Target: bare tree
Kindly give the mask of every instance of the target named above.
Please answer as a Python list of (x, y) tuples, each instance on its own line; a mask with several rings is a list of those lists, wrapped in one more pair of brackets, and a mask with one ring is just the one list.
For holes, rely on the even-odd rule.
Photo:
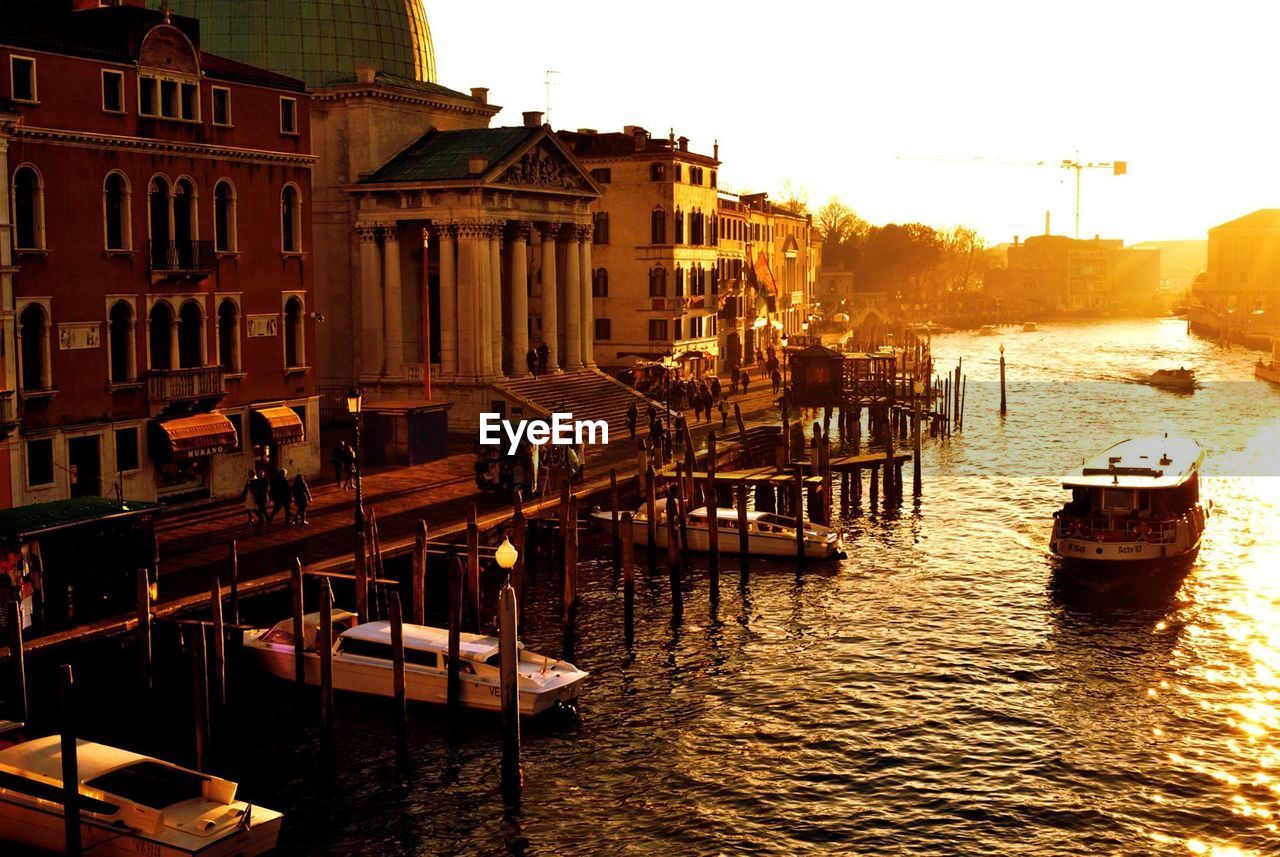
[(778, 207), (793, 214), (804, 216), (809, 214), (809, 192), (807, 187), (794, 185), (791, 179), (787, 177), (783, 184), (779, 196)]
[(870, 225), (855, 213), (837, 197), (832, 195), (815, 216), (815, 226), (822, 238), (825, 245), (841, 244), (865, 236)]

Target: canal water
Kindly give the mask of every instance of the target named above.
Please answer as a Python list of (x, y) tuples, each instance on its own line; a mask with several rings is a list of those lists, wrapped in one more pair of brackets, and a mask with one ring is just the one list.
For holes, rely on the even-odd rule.
[[(1020, 854), (1275, 853), (1280, 839), (1280, 391), (1252, 378), (1253, 353), (1188, 337), (1183, 321), (1145, 320), (1043, 325), (1038, 332), (935, 336), (934, 349), (942, 369), (963, 356), (967, 382), (965, 431), (924, 450), (924, 500), (888, 514), (858, 510), (845, 517), (851, 556), (842, 563), (799, 573), (788, 563), (758, 563), (741, 586), (735, 560), (726, 558), (718, 609), (711, 608), (704, 569), (685, 583), (683, 622), (672, 626), (665, 569), (638, 573), (635, 643), (623, 641), (622, 602), (601, 541), (587, 540), (576, 663), (593, 674), (579, 716), (529, 724), (524, 731), (525, 800), (519, 811), (505, 811), (498, 794), (498, 718), (472, 717), (453, 731), (437, 710), (411, 709), (409, 764), (397, 766), (389, 705), (341, 696), (333, 757), (321, 752), (314, 695), (299, 703), (287, 686), (251, 677), (243, 690), (234, 746), (221, 748), (224, 772), (242, 781), (242, 796), (288, 813), (282, 848), (287, 854)], [(1203, 492), (1214, 508), (1200, 557), (1186, 577), (1159, 591), (1106, 599), (1087, 599), (1058, 583), (1046, 546), (1062, 473), (1118, 439), (1165, 431), (1196, 437), (1210, 452)], [(89, 674), (89, 734), (189, 754), (189, 717), (179, 704), (123, 719), (110, 713), (127, 695), (105, 689), (131, 680), (129, 662)], [(524, 631), (529, 648), (559, 655), (558, 581), (545, 571), (533, 578)], [(1196, 367), (1204, 385), (1191, 396), (1166, 393), (1132, 381), (1161, 366)], [(998, 416), (998, 348), (1003, 342), (1009, 364), (1009, 416)]]

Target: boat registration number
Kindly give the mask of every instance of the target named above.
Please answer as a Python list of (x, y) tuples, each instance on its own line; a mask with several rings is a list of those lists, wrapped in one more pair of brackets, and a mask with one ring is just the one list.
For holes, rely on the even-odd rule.
[(134, 839), (133, 842), (135, 854), (146, 855), (149, 857), (160, 857), (161, 853), (160, 846), (156, 843), (138, 839)]

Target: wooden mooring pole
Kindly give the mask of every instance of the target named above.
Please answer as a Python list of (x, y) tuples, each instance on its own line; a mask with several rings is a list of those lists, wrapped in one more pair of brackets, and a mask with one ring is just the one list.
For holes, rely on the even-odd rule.
[(233, 625), (240, 625), (238, 582), (238, 542), (233, 539), (229, 545), (229, 571), (231, 621)]
[(708, 435), (707, 442), (708, 451), (706, 488), (704, 492), (707, 512), (710, 590), (710, 595), (713, 602), (718, 601), (719, 591), (719, 540), (718, 491), (716, 481), (716, 468), (717, 446), (716, 435), (713, 429)]
[(522, 497), (520, 491), (515, 491), (515, 498), (512, 541), (517, 553), (517, 559), (511, 573), (511, 580), (517, 596), (518, 603), (523, 604), (525, 594), (524, 583), (526, 564), (527, 523), (522, 506)]
[(460, 636), (462, 613), (462, 590), (465, 571), (463, 558), (456, 556), (450, 567), (449, 580), (448, 636), (447, 701), (448, 711), (451, 717), (456, 717), (460, 701)]
[(426, 521), (420, 519), (417, 523), (412, 557), (411, 604), (411, 620), (414, 624), (421, 625), (425, 624), (425, 590), (427, 559), (428, 527)]
[(616, 469), (610, 469), (611, 542), (613, 566), (615, 577), (621, 572), (621, 563), (620, 516), (620, 503)]
[(656, 570), (657, 512), (655, 478), (655, 471), (651, 464), (647, 470), (645, 483), (646, 487), (646, 498), (647, 556), (649, 573), (652, 574)]
[(320, 595), (320, 610), (317, 645), (320, 663), (321, 711), (322, 721), (327, 737), (331, 739), (334, 725), (334, 694), (332, 677), (333, 655), (333, 630), (332, 626), (333, 594), (329, 579), (322, 580)]
[(60, 743), (64, 832), (64, 854), (78, 857), (82, 854), (80, 798), (80, 778), (78, 766), (76, 694), (76, 687), (72, 667), (68, 664), (62, 664), (59, 669), (61, 706)]
[(467, 585), (468, 593), (471, 597), (473, 611), (474, 629), (478, 634), (481, 630), (481, 597), (480, 580), (479, 537), (476, 506), (472, 504), (468, 511), (466, 526), (467, 566)]
[(366, 536), (363, 528), (358, 528), (356, 534), (356, 546), (354, 551), (355, 569), (355, 600), (358, 625), (369, 621), (368, 600), (368, 576)]
[(147, 568), (140, 568), (137, 572), (136, 580), (137, 592), (137, 620), (136, 637), (138, 652), (139, 681), (144, 690), (152, 689), (152, 635), (151, 628), (152, 618), (150, 581)]
[(676, 501), (673, 491), (669, 491), (666, 500), (667, 538), (668, 544), (667, 549), (669, 568), (669, 580), (671, 591), (673, 622), (678, 622), (682, 614), (682, 588), (679, 537), (676, 519), (678, 513)]
[(796, 559), (801, 568), (805, 563), (805, 543), (803, 475), (802, 467), (796, 467), (793, 484), (792, 499), (792, 512), (795, 518)]
[(1000, 346), (999, 367), (1000, 373), (1000, 415), (1004, 417), (1007, 413), (1006, 382), (1006, 372), (1004, 352), (1004, 347), (1002, 343)]
[(577, 565), (578, 543), (577, 520), (577, 499), (570, 493), (562, 516), (563, 570), (562, 619), (566, 632), (570, 630), (575, 622), (577, 607)]
[(500, 684), (502, 723), (502, 744), (501, 785), (504, 798), (509, 803), (519, 802), (523, 778), (520, 755), (520, 722), (518, 676), (518, 609), (515, 591), (509, 582), (502, 587), (499, 596), (499, 618)]
[(745, 583), (749, 573), (749, 550), (747, 485), (741, 481), (736, 487), (736, 499), (738, 522), (739, 559), (741, 581)]
[(630, 646), (633, 642), (634, 634), (634, 551), (633, 520), (631, 513), (627, 512), (622, 515), (622, 567), (624, 603), (624, 632), (626, 644)]
[(220, 712), (227, 704), (226, 682), (225, 629), (222, 605), (220, 580), (215, 576), (211, 583), (211, 615), (213, 639), (213, 698)]
[(209, 754), (209, 708), (206, 627), (202, 622), (190, 625), (193, 693), (196, 769), (205, 770)]
[(913, 496), (919, 498), (922, 493), (921, 452), (922, 448), (921, 425), (921, 405), (918, 395), (913, 401)]

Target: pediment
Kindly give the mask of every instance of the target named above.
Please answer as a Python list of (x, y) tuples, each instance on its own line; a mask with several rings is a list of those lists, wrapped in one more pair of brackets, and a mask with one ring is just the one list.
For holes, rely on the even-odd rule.
[(598, 192), (586, 174), (555, 145), (544, 137), (508, 165), (491, 183), (511, 187), (544, 190), (575, 191), (594, 194)]

